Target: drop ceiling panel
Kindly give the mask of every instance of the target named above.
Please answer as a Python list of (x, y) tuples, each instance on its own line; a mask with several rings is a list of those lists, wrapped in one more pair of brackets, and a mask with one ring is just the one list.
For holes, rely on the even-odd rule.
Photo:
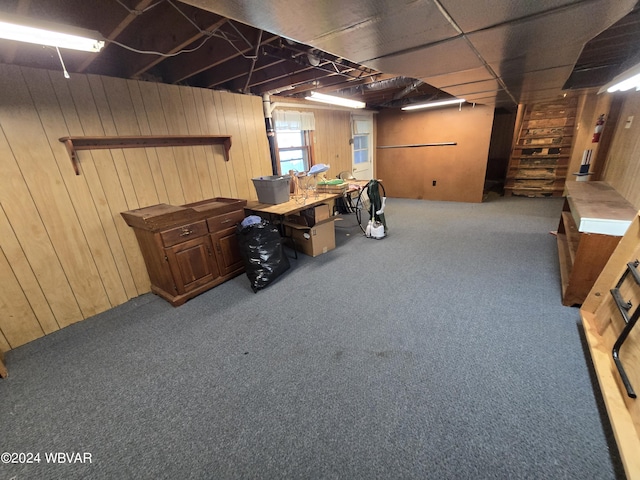
[(473, 70), (482, 67), (482, 63), (474, 53), (463, 38), (456, 38), (430, 47), (420, 48), (392, 56), (370, 61), (366, 65), (384, 72), (408, 76), (422, 79), (428, 77), (440, 75), (455, 71)]
[(488, 64), (500, 63), (510, 59), (533, 55), (546, 57), (548, 62), (557, 57), (571, 58), (574, 63), (579, 56), (584, 44), (594, 36), (594, 32), (600, 32), (616, 21), (627, 12), (617, 6), (618, 15), (612, 15), (610, 11), (606, 11), (601, 14), (594, 14), (611, 2), (607, 0), (597, 0), (593, 2), (584, 2), (551, 14), (532, 17), (474, 33), (470, 33), (467, 37)]
[[(390, 3), (388, 11), (384, 15), (366, 18), (346, 28), (336, 29), (310, 40), (311, 44), (318, 48), (367, 65), (373, 60), (387, 56), (399, 54), (458, 36), (458, 32), (441, 14), (432, 2), (418, 1), (399, 9), (396, 3)], [(337, 12), (339, 17), (339, 8)]]
[[(373, 18), (380, 18), (393, 7), (393, 0), (374, 0), (369, 2), (357, 1), (342, 2), (339, 9), (327, 2), (321, 2), (309, 0), (301, 0), (293, 3), (289, 0), (272, 0), (268, 2), (244, 0), (187, 0), (183, 2), (224, 16), (300, 42), (308, 44), (314, 39), (335, 31), (340, 31), (358, 24), (365, 24)], [(408, 2), (402, 1), (403, 6)]]
[(544, 56), (535, 54), (513, 58), (503, 60), (499, 62), (490, 63), (491, 69), (495, 72), (498, 77), (513, 77), (522, 75), (528, 73), (552, 68), (556, 68), (574, 65), (575, 59), (568, 58), (560, 53), (559, 55), (551, 60)]
[(472, 69), (459, 71), (455, 71), (441, 75), (427, 77), (422, 80), (437, 88), (443, 88), (472, 82), (476, 82), (493, 79), (494, 77), (484, 66)]
[(476, 0), (472, 2), (462, 2), (458, 0), (439, 0), (448, 13), (465, 33), (471, 32), (532, 15), (566, 6), (575, 3), (575, 0), (549, 0), (496, 2), (495, 0)]
[(470, 103), (475, 103), (483, 105), (496, 106), (513, 107), (514, 104), (510, 97), (507, 93), (501, 90), (488, 95), (486, 94), (481, 94), (469, 95), (465, 100)]
[(526, 95), (529, 98), (533, 98), (537, 92), (555, 88), (557, 93), (560, 94), (562, 89), (557, 86), (562, 84), (571, 72), (572, 68), (571, 66), (560, 67), (543, 70), (535, 72), (529, 72), (525, 74), (512, 77), (506, 77), (502, 78), (503, 82), (507, 85), (510, 92), (519, 99)]
[(290, 0), (275, 0), (268, 2), (257, 2), (230, 0), (188, 0), (187, 3), (314, 47), (359, 63), (404, 51), (454, 37), (459, 34), (455, 28), (450, 24), (431, 0), (348, 0), (337, 6), (331, 3), (314, 0), (303, 0), (295, 2), (295, 7)]
[(466, 101), (469, 102), (481, 103), (481, 100), (486, 101), (490, 99), (504, 101), (512, 103), (510, 98), (508, 94), (503, 90), (496, 90), (496, 91), (488, 93), (487, 92), (474, 94), (470, 94), (465, 97)]
[(497, 80), (493, 79), (479, 82), (474, 82), (443, 88), (446, 92), (459, 97), (466, 97), (471, 94), (481, 93), (494, 92), (500, 89), (500, 85)]

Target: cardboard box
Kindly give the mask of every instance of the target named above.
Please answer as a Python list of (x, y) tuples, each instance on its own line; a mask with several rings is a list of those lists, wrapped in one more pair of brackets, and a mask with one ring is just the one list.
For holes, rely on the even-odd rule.
[(294, 241), (296, 250), (310, 256), (315, 257), (331, 250), (335, 249), (335, 235), (334, 220), (331, 218), (315, 224), (313, 227), (304, 226), (293, 223), (285, 222), (287, 236), (290, 236)]
[(296, 215), (291, 215), (286, 217), (287, 222), (303, 226), (312, 227), (316, 224), (331, 218), (329, 204), (318, 204), (320, 205), (303, 210)]
[(311, 227), (323, 221), (331, 218), (329, 206), (328, 204), (320, 204), (316, 206), (306, 209), (301, 212), (302, 216), (307, 219), (307, 226)]

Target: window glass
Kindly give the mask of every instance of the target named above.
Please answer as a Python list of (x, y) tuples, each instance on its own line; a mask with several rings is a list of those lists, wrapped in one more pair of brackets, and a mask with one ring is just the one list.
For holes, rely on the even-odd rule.
[(308, 135), (302, 130), (278, 130), (276, 133), (276, 140), (278, 148), (278, 153), (280, 164), (280, 174), (287, 174), (290, 170), (294, 170), (298, 172), (309, 171), (309, 157), (310, 157), (308, 141)]
[(280, 148), (299, 147), (304, 145), (303, 136), (302, 131), (279, 131), (276, 133), (279, 147)]
[(368, 135), (354, 135), (354, 164), (369, 162)]

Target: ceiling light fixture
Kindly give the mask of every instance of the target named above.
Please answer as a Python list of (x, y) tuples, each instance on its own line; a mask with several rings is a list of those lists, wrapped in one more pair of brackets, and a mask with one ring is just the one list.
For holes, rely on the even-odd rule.
[(640, 90), (640, 63), (618, 75), (610, 82), (603, 86), (598, 92), (599, 93), (607, 92), (612, 93), (619, 91), (623, 92), (635, 88), (637, 91)]
[(78, 50), (89, 52), (99, 52), (104, 46), (104, 41), (98, 32), (60, 24), (7, 14), (0, 14), (0, 38), (4, 39), (62, 48)]
[(305, 97), (306, 100), (310, 100), (318, 102), (347, 107), (360, 109), (366, 107), (366, 104), (363, 102), (345, 98), (343, 97), (338, 97), (315, 92), (311, 92), (310, 96)]
[(406, 111), (427, 108), (437, 107), (457, 104), (458, 105), (462, 104), (466, 99), (452, 99), (450, 100), (439, 101), (420, 104), (408, 105), (401, 108), (401, 109)]

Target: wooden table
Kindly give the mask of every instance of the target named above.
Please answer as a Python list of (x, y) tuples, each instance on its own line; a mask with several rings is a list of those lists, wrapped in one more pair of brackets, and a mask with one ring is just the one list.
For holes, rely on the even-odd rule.
[(313, 194), (305, 199), (291, 197), (288, 202), (273, 205), (257, 202), (259, 201), (248, 202), (244, 209), (246, 213), (268, 214), (271, 217), (276, 217), (280, 220), (289, 215), (292, 215), (301, 211), (337, 198), (343, 195), (340, 193), (318, 193), (317, 195)]
[[(292, 215), (301, 211), (318, 205), (342, 196), (342, 193), (319, 193), (313, 194), (306, 198), (295, 197), (291, 196), (288, 202), (277, 204), (266, 204), (255, 201), (247, 203), (245, 207), (245, 215), (257, 214), (263, 217), (268, 216), (268, 220), (278, 227), (281, 236), (289, 238), (293, 241), (293, 236), (286, 237), (285, 220), (286, 216)], [(295, 258), (297, 258), (297, 253), (294, 242), (293, 247), (295, 254)]]

